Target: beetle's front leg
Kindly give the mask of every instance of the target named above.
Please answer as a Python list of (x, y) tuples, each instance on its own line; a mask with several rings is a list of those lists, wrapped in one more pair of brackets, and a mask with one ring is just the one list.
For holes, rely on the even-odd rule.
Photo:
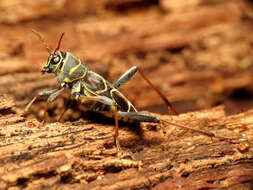
[(44, 125), (46, 121), (47, 115), (48, 104), (54, 101), (64, 89), (64, 88), (59, 89), (61, 90), (56, 90), (52, 93), (50, 95), (47, 100), (44, 110), (42, 125)]
[[(77, 98), (80, 97), (81, 93), (81, 83), (82, 82), (78, 81), (76, 82), (75, 82), (71, 88), (71, 94), (74, 98), (75, 96), (75, 99), (79, 99)], [(57, 120), (59, 123), (61, 119), (68, 109), (70, 106), (71, 108), (71, 106), (73, 102), (72, 97), (70, 96), (68, 101), (64, 109), (58, 118)], [(67, 83), (63, 82), (61, 84), (62, 87), (66, 87), (68, 86)]]
[(45, 89), (43, 90), (36, 95), (29, 103), (26, 107), (25, 110), (25, 112), (27, 112), (31, 106), (35, 101), (36, 99), (40, 97), (45, 96), (52, 94), (58, 90), (59, 89)]

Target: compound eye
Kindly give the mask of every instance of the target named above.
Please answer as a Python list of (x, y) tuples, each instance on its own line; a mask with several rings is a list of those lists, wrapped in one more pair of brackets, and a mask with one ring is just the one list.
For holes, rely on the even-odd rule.
[(60, 57), (58, 56), (57, 56), (53, 59), (54, 63), (58, 63), (60, 61)]

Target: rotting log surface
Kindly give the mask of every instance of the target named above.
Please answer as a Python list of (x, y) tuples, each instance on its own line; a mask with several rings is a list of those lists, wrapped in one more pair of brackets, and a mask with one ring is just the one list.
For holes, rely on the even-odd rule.
[[(12, 8), (14, 4), (0, 3), (0, 7), (6, 11), (3, 18), (9, 25), (0, 24), (1, 33), (0, 38), (0, 94), (10, 94), (15, 100), (19, 100), (18, 105), (21, 109), (39, 90), (50, 87), (56, 84), (54, 78), (48, 76), (43, 76), (38, 72), (44, 64), (48, 55), (39, 40), (31, 33), (31, 28), (37, 29), (45, 38), (50, 47), (55, 47), (61, 32), (66, 32), (62, 43), (61, 50), (70, 52), (84, 60), (88, 67), (105, 76), (109, 81), (113, 81), (121, 74), (134, 65), (142, 67), (147, 75), (166, 95), (173, 102), (178, 102), (181, 106), (184, 102), (193, 102), (187, 110), (184, 104), (180, 110), (185, 111), (207, 108), (220, 103), (226, 103), (227, 97), (238, 89), (242, 89), (249, 93), (253, 92), (252, 66), (253, 58), (252, 46), (253, 42), (252, 33), (253, 29), (250, 16), (252, 9), (249, 3), (242, 7), (244, 1), (228, 1), (206, 4), (200, 0), (192, 1), (186, 7), (180, 8), (181, 3), (166, 3), (161, 0), (159, 4), (152, 1), (151, 5), (132, 11), (130, 7), (141, 1), (121, 0), (118, 4), (126, 4), (131, 3), (124, 13), (107, 11), (107, 16), (99, 15), (80, 15), (80, 17), (69, 16), (56, 18), (51, 15), (58, 10), (65, 10), (70, 1), (61, 1), (57, 4), (49, 4), (46, 0), (42, 6), (49, 7), (47, 16), (40, 19), (44, 14), (40, 1), (25, 5), (31, 10), (36, 10), (27, 15), (17, 16), (25, 12)], [(138, 108), (153, 111), (164, 109), (158, 96), (137, 75), (121, 89), (134, 104)], [(248, 109), (253, 107), (252, 102), (242, 103), (236, 103), (237, 107)], [(235, 112), (230, 109), (233, 105), (228, 103), (228, 112), (233, 113), (239, 113), (238, 108)], [(114, 1), (106, 0), (101, 2), (102, 7), (106, 4), (113, 4)], [(21, 0), (16, 0), (15, 3), (26, 9)], [(28, 17), (27, 21), (20, 24), (24, 17)], [(79, 0), (75, 0), (72, 5), (78, 5)], [(9, 23), (14, 18), (20, 19)], [(13, 14), (7, 14), (11, 10)]]
[(0, 96), (0, 120), (1, 124), (0, 133), (0, 189), (7, 189), (7, 187), (17, 187), (25, 189), (102, 189), (110, 190), (121, 189), (148, 189), (155, 187), (154, 189), (179, 189), (187, 189), (222, 188), (229, 189), (239, 187), (252, 188), (253, 174), (253, 150), (252, 146), (253, 138), (253, 110), (236, 115), (226, 116), (224, 112), (224, 107), (220, 106), (211, 109), (188, 113), (177, 116), (157, 115), (163, 119), (209, 131), (221, 136), (240, 139), (229, 142), (215, 138), (211, 139), (205, 136), (179, 129), (173, 126), (163, 126), (151, 124), (143, 124), (139, 130), (130, 130), (133, 125), (121, 126), (119, 139), (124, 153), (123, 157), (116, 156), (116, 149), (113, 142), (113, 125), (89, 122), (81, 120), (75, 122), (49, 123), (42, 127), (37, 120), (30, 120), (13, 113), (12, 105), (6, 96)]
[[(175, 1), (159, 0), (103, 0), (99, 1), (89, 0), (60, 0), (56, 2), (40, 0), (33, 1), (14, 0), (0, 2), (0, 138), (0, 190), (8, 187), (30, 189), (134, 189), (204, 189), (213, 188), (238, 189), (243, 188), (252, 189), (252, 131), (253, 57), (252, 18), (253, 7), (251, 1), (241, 0), (220, 1), (214, 0), (179, 0)], [(229, 105), (175, 116), (157, 115), (161, 118), (213, 132), (218, 135), (239, 138), (243, 141), (230, 143), (222, 140), (214, 139), (170, 126), (165, 127), (165, 135), (160, 125), (142, 124), (142, 132), (134, 130), (132, 125), (123, 125), (120, 130), (120, 141), (127, 156), (117, 158), (112, 136), (113, 122), (101, 122), (97, 116), (93, 117), (93, 122), (87, 121), (86, 114), (78, 104), (74, 104), (63, 119), (63, 123), (55, 123), (56, 117), (61, 111), (68, 96), (64, 94), (49, 106), (48, 124), (43, 127), (39, 125), (44, 105), (42, 100), (37, 100), (26, 116), (22, 115), (26, 104), (42, 89), (56, 87), (56, 79), (48, 75), (42, 76), (39, 71), (45, 63), (48, 55), (37, 38), (31, 32), (32, 27), (37, 29), (45, 38), (50, 47), (54, 49), (61, 32), (66, 33), (60, 50), (69, 51), (84, 60), (88, 67), (101, 74), (111, 82), (133, 65), (141, 66), (148, 77), (176, 105), (176, 109), (186, 111), (213, 106), (220, 103)], [(159, 97), (137, 75), (126, 85), (121, 90), (139, 110), (146, 110), (162, 112), (164, 108)], [(239, 92), (246, 93), (244, 99), (236, 98), (229, 102)], [(237, 115), (227, 116), (224, 111), (231, 113), (242, 113)]]

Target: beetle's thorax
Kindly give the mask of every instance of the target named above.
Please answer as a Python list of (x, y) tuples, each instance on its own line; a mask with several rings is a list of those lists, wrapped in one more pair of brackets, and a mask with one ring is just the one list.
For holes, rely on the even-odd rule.
[[(69, 84), (81, 79), (85, 77), (88, 71), (88, 70), (85, 64), (78, 58), (71, 53), (69, 52), (54, 52), (56, 53), (50, 55), (48, 59), (47, 64), (44, 68), (49, 68), (49, 71), (46, 72), (52, 71), (50, 72), (56, 74), (57, 81), (62, 85), (63, 84)], [(53, 59), (59, 60), (60, 60), (56, 65), (53, 61), (55, 60)], [(56, 58), (57, 55), (59, 59)]]

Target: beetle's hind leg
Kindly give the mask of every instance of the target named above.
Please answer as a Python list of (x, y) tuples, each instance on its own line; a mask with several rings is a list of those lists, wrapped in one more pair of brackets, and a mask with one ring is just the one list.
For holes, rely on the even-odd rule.
[(157, 92), (157, 93), (163, 100), (167, 106), (174, 114), (178, 115), (177, 111), (176, 111), (172, 105), (172, 104), (159, 89), (155, 86), (151, 82), (145, 75), (141, 68), (136, 67), (138, 66), (133, 66), (119, 77), (118, 79), (113, 82), (112, 86), (117, 89), (118, 88), (122, 85), (124, 84), (128, 81), (134, 76), (138, 70), (141, 76), (149, 85), (153, 90)]
[(140, 113), (138, 112), (123, 112), (119, 111), (118, 113), (121, 117), (126, 118), (133, 121), (144, 122), (159, 123), (160, 119), (154, 116), (149, 115)]
[(172, 104), (166, 97), (157, 87), (152, 84), (154, 83), (150, 83), (152, 82), (147, 78), (142, 70), (142, 69), (139, 68), (138, 70), (143, 79), (147, 82), (152, 89), (157, 92), (157, 93), (162, 99), (164, 101), (168, 108), (169, 109), (175, 114), (178, 115), (178, 113), (174, 108), (172, 105)]
[(216, 135), (214, 133), (207, 131), (199, 129), (197, 129), (187, 126), (179, 124), (162, 119), (161, 119), (157, 117), (137, 112), (118, 112), (118, 113), (121, 117), (140, 122), (148, 122), (155, 123), (164, 124), (167, 126), (172, 125), (183, 129), (192, 131), (211, 138), (216, 138), (230, 142), (232, 142), (234, 139), (222, 136)]
[(135, 74), (138, 70), (138, 68), (139, 67), (136, 66), (132, 67), (124, 73), (116, 80), (113, 82), (112, 86), (117, 89), (131, 79)]

